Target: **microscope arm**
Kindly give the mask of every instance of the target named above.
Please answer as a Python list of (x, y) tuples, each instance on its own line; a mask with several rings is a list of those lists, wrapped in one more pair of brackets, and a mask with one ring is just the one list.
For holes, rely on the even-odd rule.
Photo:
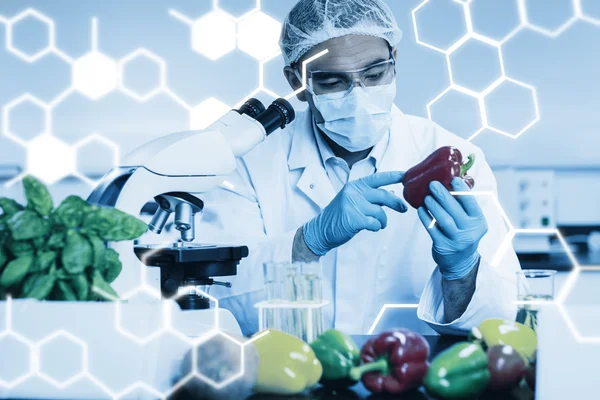
[(231, 111), (204, 131), (189, 131), (170, 134), (152, 141), (140, 147), (124, 159), (122, 165), (142, 167), (158, 175), (163, 175), (173, 177), (182, 176), (186, 177), (228, 175), (236, 169), (236, 158), (241, 157), (266, 138), (266, 131), (259, 122), (247, 116)]

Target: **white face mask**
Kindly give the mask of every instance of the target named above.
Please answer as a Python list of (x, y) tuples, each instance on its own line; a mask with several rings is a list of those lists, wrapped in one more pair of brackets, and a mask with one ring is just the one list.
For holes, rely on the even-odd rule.
[(334, 94), (313, 95), (313, 102), (326, 122), (316, 124), (325, 134), (339, 145), (351, 152), (362, 151), (374, 146), (388, 130), (392, 121), (391, 110), (396, 93), (396, 80), (387, 85), (375, 86), (365, 88), (361, 86), (354, 87), (351, 93), (344, 97), (340, 98)]

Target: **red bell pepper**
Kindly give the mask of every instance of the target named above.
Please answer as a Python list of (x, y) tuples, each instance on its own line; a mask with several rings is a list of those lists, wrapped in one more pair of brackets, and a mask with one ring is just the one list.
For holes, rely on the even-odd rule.
[(440, 148), (427, 157), (424, 161), (409, 169), (405, 174), (403, 178), (404, 189), (403, 194), (405, 199), (412, 207), (417, 208), (421, 207), (424, 203), (425, 197), (430, 194), (429, 186), (431, 182), (438, 181), (449, 190), (452, 190), (451, 182), (454, 177), (462, 177), (471, 189), (474, 185), (474, 181), (472, 177), (466, 175), (467, 171), (471, 168), (475, 159), (474, 153), (468, 156), (468, 161), (463, 164), (463, 158), (461, 153), (457, 148), (450, 146), (446, 146)]
[(351, 369), (350, 377), (356, 380), (361, 379), (364, 386), (373, 393), (382, 393), (399, 394), (420, 386), (427, 372), (429, 364), (427, 360), (429, 353), (429, 345), (425, 338), (417, 333), (404, 329), (400, 329), (393, 331), (389, 331), (367, 341), (361, 349), (361, 358), (365, 364)]
[(506, 345), (497, 345), (489, 348), (487, 352), (488, 358), (488, 369), (490, 373), (490, 380), (488, 386), (489, 390), (500, 391), (504, 391), (511, 390), (518, 387), (526, 371), (526, 367), (522, 357), (513, 347)]

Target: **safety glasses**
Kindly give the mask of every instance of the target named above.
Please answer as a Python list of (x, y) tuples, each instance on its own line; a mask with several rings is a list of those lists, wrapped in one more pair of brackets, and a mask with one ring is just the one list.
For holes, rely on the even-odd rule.
[[(356, 84), (364, 88), (386, 85), (391, 83), (395, 77), (395, 61), (392, 55), (389, 60), (376, 63), (361, 69), (349, 71), (329, 71), (323, 70), (307, 71), (307, 90), (314, 95), (335, 95), (336, 98), (341, 98), (350, 94)], [(297, 70), (295, 74), (300, 75)]]

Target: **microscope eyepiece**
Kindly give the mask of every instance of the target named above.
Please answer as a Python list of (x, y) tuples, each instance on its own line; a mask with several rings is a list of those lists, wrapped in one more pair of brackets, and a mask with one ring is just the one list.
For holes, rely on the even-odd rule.
[(259, 100), (254, 98), (251, 98), (245, 102), (238, 110), (235, 110), (240, 114), (244, 114), (249, 116), (255, 119), (262, 113), (266, 110), (265, 106)]
[(265, 129), (267, 135), (279, 128), (283, 129), (295, 119), (295, 112), (291, 104), (287, 100), (280, 98), (274, 101), (267, 109), (255, 118), (258, 121), (262, 124)]

